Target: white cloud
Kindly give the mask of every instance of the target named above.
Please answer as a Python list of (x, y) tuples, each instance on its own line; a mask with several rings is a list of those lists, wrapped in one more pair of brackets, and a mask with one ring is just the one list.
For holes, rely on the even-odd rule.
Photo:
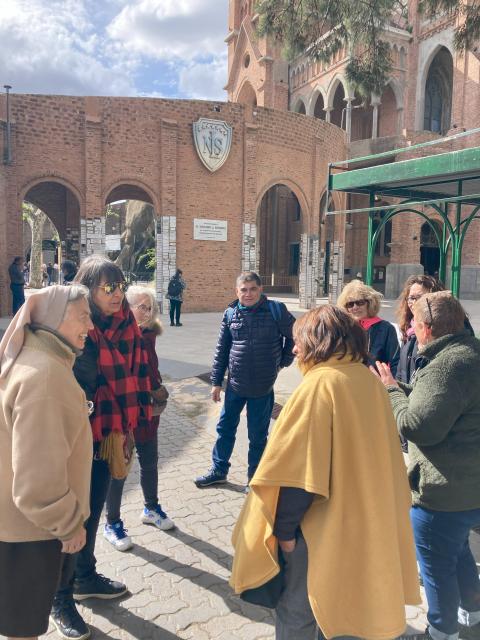
[(185, 59), (193, 59), (199, 56), (212, 55), (221, 55), (225, 48), (223, 36), (227, 29), (227, 0), (131, 0), (114, 19), (108, 27), (109, 34), (112, 38), (122, 42), (124, 46), (141, 53), (163, 59), (174, 57)]
[(194, 62), (185, 67), (180, 71), (179, 78), (179, 88), (183, 94), (195, 99), (226, 100), (226, 95), (223, 89), (226, 83), (227, 73), (227, 56), (225, 55), (216, 57), (210, 62)]
[(221, 99), (226, 95), (221, 90), (227, 78), (226, 49), (223, 38), (227, 28), (228, 0), (7, 0), (0, 0), (0, 84), (10, 83), (17, 92), (74, 94), (79, 95), (159, 95), (159, 87), (171, 97), (177, 93), (183, 97)]
[[(98, 36), (86, 10), (86, 4), (80, 0), (10, 0), (7, 6), (3, 6), (0, 15), (0, 66), (3, 81), (12, 84), (14, 91), (38, 93), (94, 94), (129, 95), (135, 92), (131, 74), (133, 64), (120, 57), (112, 62), (102, 41)], [(119, 53), (114, 46), (111, 53)]]

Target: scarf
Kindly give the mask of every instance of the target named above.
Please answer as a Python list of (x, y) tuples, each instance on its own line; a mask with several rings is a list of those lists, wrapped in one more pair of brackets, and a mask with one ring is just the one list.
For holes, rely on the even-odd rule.
[(139, 329), (130, 308), (126, 304), (120, 311), (109, 316), (102, 316), (94, 323), (94, 329), (89, 332), (89, 336), (98, 349), (98, 385), (94, 400), (95, 411), (91, 418), (93, 436), (95, 441), (101, 441), (111, 433), (127, 433), (151, 420), (152, 412), (149, 393), (151, 386), (148, 374), (148, 360)]
[(410, 338), (415, 335), (415, 323), (413, 317), (410, 323), (410, 327), (407, 329), (406, 334), (407, 338)]
[(358, 321), (359, 323), (365, 331), (368, 331), (371, 327), (372, 326), (382, 321), (381, 317), (376, 316), (374, 317), (369, 317), (361, 319)]

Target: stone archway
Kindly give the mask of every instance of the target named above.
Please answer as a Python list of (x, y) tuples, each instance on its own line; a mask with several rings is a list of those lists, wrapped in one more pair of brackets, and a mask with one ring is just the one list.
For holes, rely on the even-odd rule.
[(61, 282), (60, 271), (61, 263), (65, 260), (71, 260), (78, 265), (80, 260), (80, 217), (81, 207), (79, 199), (73, 189), (69, 187), (62, 181), (47, 178), (26, 186), (21, 201), (27, 205), (25, 210), (23, 231), (24, 257), (27, 257), (27, 251), (33, 254), (32, 276), (37, 287), (40, 279), (34, 275), (39, 268), (38, 264), (49, 264), (56, 265), (53, 281)]

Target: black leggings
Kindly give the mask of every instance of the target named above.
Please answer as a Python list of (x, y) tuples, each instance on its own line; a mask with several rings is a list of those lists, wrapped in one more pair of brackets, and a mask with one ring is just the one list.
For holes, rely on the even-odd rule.
[(181, 309), (182, 301), (174, 300), (170, 300), (170, 320), (171, 324), (174, 324), (174, 316), (176, 324), (179, 324), (180, 320)]
[[(158, 453), (157, 434), (155, 434), (155, 439), (142, 443), (136, 443), (137, 454), (140, 466), (140, 479), (141, 487), (143, 492), (145, 507), (150, 510), (154, 510), (158, 505)], [(111, 480), (106, 502), (106, 511), (108, 524), (113, 524), (121, 519), (120, 510), (125, 479), (120, 480), (111, 478)]]

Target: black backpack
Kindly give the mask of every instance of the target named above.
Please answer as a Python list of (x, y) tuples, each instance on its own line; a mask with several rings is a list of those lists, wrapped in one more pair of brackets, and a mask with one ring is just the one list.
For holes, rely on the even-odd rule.
[(178, 297), (181, 293), (183, 289), (182, 284), (179, 278), (178, 278), (173, 277), (170, 281), (168, 287), (168, 295), (171, 297)]

